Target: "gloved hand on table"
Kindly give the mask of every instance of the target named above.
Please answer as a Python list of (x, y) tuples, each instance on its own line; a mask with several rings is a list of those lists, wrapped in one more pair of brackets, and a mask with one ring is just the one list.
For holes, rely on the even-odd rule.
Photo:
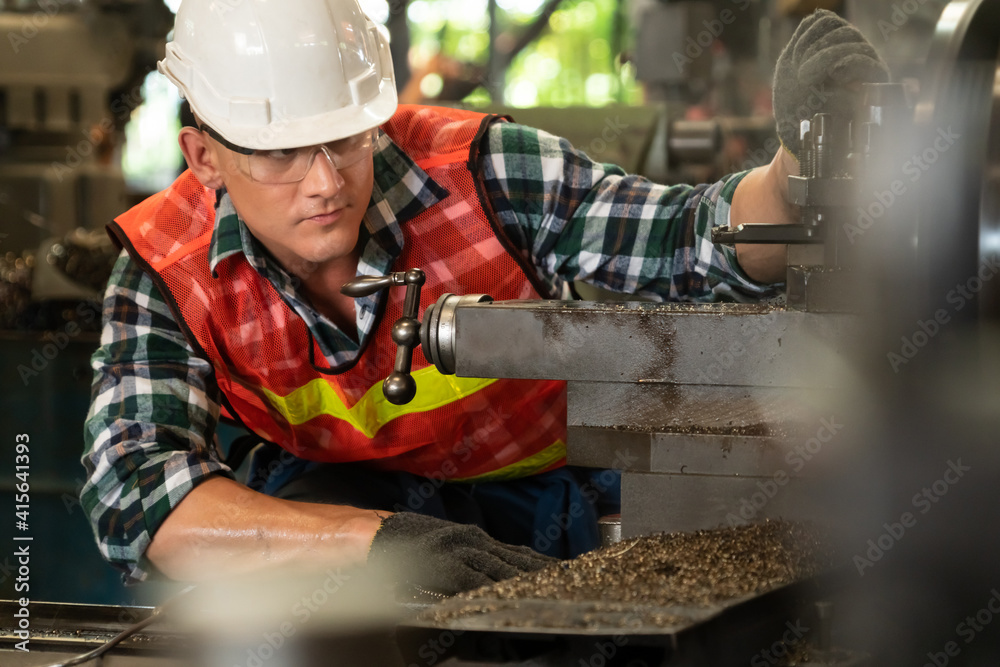
[(376, 566), (394, 561), (404, 566), (407, 583), (434, 593), (451, 595), (542, 568), (558, 560), (534, 551), (528, 547), (505, 544), (494, 539), (477, 526), (455, 523), (429, 516), (406, 512), (394, 514), (384, 519), (372, 542), (367, 562)]
[(801, 120), (810, 119), (817, 113), (851, 114), (860, 102), (860, 83), (883, 83), (889, 80), (888, 67), (860, 31), (838, 15), (828, 10), (818, 10), (801, 22), (777, 61), (773, 89), (773, 105), (779, 138), (786, 149), (797, 157), (799, 142), (799, 128)]

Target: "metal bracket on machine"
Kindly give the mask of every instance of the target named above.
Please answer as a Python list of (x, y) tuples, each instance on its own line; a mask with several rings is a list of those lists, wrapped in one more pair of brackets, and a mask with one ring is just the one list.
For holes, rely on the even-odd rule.
[(436, 303), (426, 308), (423, 325), (418, 318), (421, 288), (427, 278), (421, 269), (411, 269), (404, 272), (396, 272), (383, 276), (364, 276), (344, 284), (341, 289), (342, 294), (356, 298), (370, 295), (393, 286), (406, 286), (406, 292), (402, 316), (393, 324), (391, 336), (398, 347), (393, 372), (383, 381), (383, 394), (392, 404), (401, 405), (411, 402), (417, 390), (411, 371), (413, 349), (420, 343), (426, 361), (435, 365), (442, 374), (454, 374), (455, 362), (455, 310), (459, 305), (488, 302), (492, 302), (492, 297), (485, 295), (468, 295), (460, 296), (449, 293), (443, 294)]
[(851, 312), (850, 295), (855, 293), (852, 286), (853, 244), (845, 243), (842, 231), (851, 223), (857, 207), (859, 182), (888, 143), (887, 136), (909, 121), (910, 113), (901, 84), (865, 84), (863, 111), (860, 120), (823, 113), (802, 122), (800, 129), (800, 176), (788, 176), (789, 202), (801, 208), (801, 222), (794, 224), (744, 224), (732, 229), (722, 228), (713, 230), (712, 239), (717, 245), (758, 244), (823, 245), (822, 264), (801, 264), (790, 256), (787, 280), (789, 306), (797, 309), (818, 312)]

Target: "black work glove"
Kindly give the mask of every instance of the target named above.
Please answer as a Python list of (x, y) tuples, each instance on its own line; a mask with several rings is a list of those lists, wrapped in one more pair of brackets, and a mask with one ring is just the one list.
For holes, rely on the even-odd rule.
[(818, 10), (801, 22), (777, 61), (773, 89), (773, 105), (778, 135), (785, 148), (798, 158), (799, 148), (799, 127), (802, 120), (811, 119), (817, 112), (851, 116), (860, 102), (860, 86), (851, 84), (888, 82), (889, 76), (888, 67), (860, 31), (838, 15), (828, 10)]
[(407, 583), (433, 593), (451, 595), (539, 569), (558, 560), (525, 547), (509, 545), (495, 540), (477, 526), (455, 523), (429, 516), (406, 512), (394, 514), (384, 519), (371, 544), (367, 562), (376, 565), (393, 562), (403, 565)]

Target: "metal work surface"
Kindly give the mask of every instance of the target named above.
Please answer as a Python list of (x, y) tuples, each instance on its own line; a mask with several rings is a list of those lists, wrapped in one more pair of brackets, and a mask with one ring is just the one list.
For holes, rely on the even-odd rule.
[(808, 414), (822, 404), (826, 393), (802, 388), (600, 382), (570, 382), (568, 389), (569, 402), (568, 425), (617, 428), (655, 433), (708, 434), (727, 436), (759, 436), (773, 439), (791, 437), (803, 431), (812, 420)]
[[(713, 607), (676, 606), (660, 608), (649, 606), (556, 602), (533, 600), (488, 603), (492, 609), (482, 616), (441, 623), (424, 620), (411, 621), (402, 625), (397, 635), (404, 656), (426, 656), (428, 647), (435, 647), (456, 664), (557, 666), (585, 664), (642, 665), (644, 666), (741, 664), (773, 642), (769, 637), (780, 637), (789, 622), (801, 617), (801, 608), (819, 592), (814, 582), (782, 587), (763, 596), (751, 596)], [(566, 621), (590, 624), (590, 628), (560, 629), (528, 627), (529, 621)], [(658, 625), (644, 625), (640, 618), (661, 619)], [(602, 656), (610, 662), (591, 663), (591, 659)]]
[(703, 434), (674, 434), (648, 433), (619, 429), (569, 427), (568, 433), (568, 464), (598, 468), (609, 468), (626, 471), (683, 474), (722, 474), (767, 476), (780, 467), (793, 449), (789, 442), (750, 436), (726, 436)]
[[(773, 518), (818, 518), (824, 511), (805, 499), (808, 485), (795, 478), (802, 468), (788, 464), (811, 439), (816, 450), (838, 430), (830, 406), (837, 391), (849, 384), (848, 354), (862, 327), (855, 315), (792, 311), (761, 305), (727, 304), (678, 304), (510, 301), (463, 305), (455, 310), (455, 357), (457, 374), (478, 377), (567, 379), (567, 459), (573, 465), (623, 470), (622, 535), (633, 536), (658, 531), (686, 531), (716, 527)], [(778, 474), (781, 488), (748, 510), (740, 504), (761, 494), (759, 484), (775, 486)], [(823, 468), (812, 463), (805, 473), (818, 475)]]
[[(0, 663), (5, 667), (46, 667), (54, 663), (61, 663), (72, 658), (78, 654), (50, 648), (40, 649), (34, 648), (28, 653), (8, 649), (0, 647)], [(123, 651), (119, 654), (111, 653), (102, 658), (100, 662), (92, 662), (84, 664), (104, 667), (178, 667), (189, 665), (188, 661), (176, 658), (160, 657), (130, 654)]]
[(864, 293), (862, 281), (856, 273), (847, 272), (841, 269), (830, 269), (822, 267), (790, 266), (787, 272), (787, 298), (790, 306), (813, 313), (828, 312), (851, 312), (858, 309), (860, 301), (858, 295)]
[(832, 556), (812, 528), (783, 522), (772, 522), (765, 525), (626, 540), (545, 569), (463, 594), (433, 607), (401, 627), (400, 644), (405, 654), (445, 639), (459, 657), (483, 656), (483, 641), (512, 642), (530, 637), (536, 643), (518, 658), (540, 659), (539, 664), (576, 664), (594, 651), (595, 642), (605, 643), (620, 654), (630, 653), (648, 665), (685, 664), (728, 664), (748, 660), (791, 622), (808, 619), (802, 626), (816, 627), (812, 620), (812, 603), (832, 580), (812, 578), (829, 570)]
[(623, 539), (659, 531), (674, 532), (694, 531), (712, 526), (739, 525), (771, 519), (800, 520), (821, 520), (830, 510), (810, 495), (813, 490), (810, 480), (788, 476), (750, 477), (734, 475), (680, 475), (627, 472), (622, 475), (622, 513), (621, 528)]
[[(250, 609), (249, 614), (278, 612), (274, 619), (262, 625), (242, 619), (232, 620), (236, 612), (230, 610), (226, 618), (212, 617), (218, 610), (206, 610), (205, 597), (173, 608), (124, 640), (104, 655), (81, 664), (91, 667), (174, 667), (197, 665), (204, 667), (259, 666), (266, 664), (305, 667), (317, 667), (329, 665), (374, 665), (393, 667), (402, 665), (393, 638), (394, 623), (323, 622), (307, 627), (301, 624), (303, 613), (291, 614), (287, 605), (271, 608), (264, 602)], [(100, 647), (127, 628), (150, 617), (156, 611), (151, 608), (35, 602), (30, 603), (30, 637), (25, 652), (16, 647), (21, 640), (10, 625), (19, 606), (13, 601), (0, 599), (0, 664), (4, 667), (42, 667), (65, 661)], [(396, 615), (401, 618), (427, 605), (399, 605)], [(215, 602), (223, 608), (240, 602), (223, 598)], [(365, 617), (362, 605), (355, 604), (356, 616)], [(315, 620), (320, 613), (306, 617)], [(337, 656), (332, 664), (329, 656)]]
[(735, 304), (691, 304), (607, 303), (546, 301), (508, 301), (463, 306), (456, 311), (456, 372), (458, 376), (577, 380), (601, 382), (668, 383), (772, 387), (835, 386), (837, 378), (832, 372), (848, 348), (847, 341), (857, 319), (847, 315), (818, 315), (757, 305)]
[[(5, 667), (30, 667), (46, 665), (65, 660), (98, 647), (106, 642), (130, 625), (148, 617), (153, 610), (147, 607), (132, 607), (36, 602), (30, 604), (30, 638), (27, 652), (16, 649), (15, 645), (23, 640), (14, 634), (15, 628), (9, 626), (20, 606), (11, 600), (0, 600), (0, 663)], [(190, 656), (185, 653), (185, 648), (190, 642), (184, 639), (184, 634), (159, 623), (133, 635), (114, 648), (96, 664), (111, 666), (170, 667), (190, 664)]]
[(828, 392), (801, 388), (733, 387), (686, 385), (570, 382), (568, 386), (568, 426), (569, 460), (571, 464), (636, 471), (685, 474), (771, 475), (796, 446), (801, 446), (822, 422), (818, 412), (829, 400)]

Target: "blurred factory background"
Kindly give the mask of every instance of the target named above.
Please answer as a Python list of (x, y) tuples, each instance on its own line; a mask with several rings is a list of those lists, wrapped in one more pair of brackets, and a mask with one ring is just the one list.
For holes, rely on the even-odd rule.
[[(101, 293), (115, 255), (102, 227), (117, 214), (170, 183), (184, 166), (174, 138), (186, 115), (174, 88), (156, 72), (179, 0), (3, 0), (0, 4), (0, 251), (0, 509), (14, 507), (13, 441), (16, 433), (29, 432), (32, 444), (33, 599), (100, 604), (149, 604), (161, 599), (156, 586), (126, 589), (98, 553), (76, 496), (83, 482), (81, 424), (89, 403), (90, 355), (98, 341)], [(364, 0), (365, 11), (389, 30), (401, 101), (464, 106), (497, 111), (564, 137), (592, 156), (666, 183), (702, 182), (768, 162), (778, 148), (771, 112), (771, 79), (778, 54), (802, 17), (818, 7), (836, 10), (860, 27), (884, 58), (912, 101), (926, 100), (932, 81), (924, 67), (945, 0), (728, 0)], [(1000, 441), (985, 430), (1000, 405), (989, 403), (997, 384), (970, 350), (990, 348), (997, 339), (968, 335), (967, 344), (931, 357), (907, 379), (912, 395), (891, 383), (882, 395), (851, 396), (850, 406), (873, 427), (869, 434), (848, 433), (843, 445), (859, 447), (875, 436), (887, 445), (863, 460), (873, 470), (894, 469), (902, 474), (883, 483), (855, 478), (854, 500), (839, 509), (856, 519), (869, 501), (889, 507), (897, 492), (908, 498), (912, 483), (959, 456), (929, 454), (926, 433), (966, 445), (966, 457), (981, 442)], [(976, 509), (942, 510), (937, 516), (956, 532), (947, 539), (968, 538), (967, 511), (982, 512), (980, 530), (993, 534), (996, 498), (980, 487), (966, 491)], [(979, 546), (978, 556), (963, 560), (976, 584), (958, 594), (944, 590), (957, 621), (968, 600), (991, 595), (975, 575), (992, 552)], [(924, 561), (896, 571), (886, 589), (895, 595), (917, 580), (933, 589)], [(931, 562), (963, 548), (960, 541), (940, 546), (929, 526), (906, 540), (928, 542)], [(0, 549), (0, 599), (15, 599), (13, 563)], [(996, 232), (977, 228), (970, 232), (980, 244), (998, 244)], [(893, 431), (884, 425), (903, 414), (915, 417), (906, 431)], [(0, 522), (0, 545), (10, 545), (14, 529), (6, 518)], [(881, 520), (857, 529), (878, 540)], [(908, 290), (902, 279), (882, 282), (883, 289)], [(996, 303), (996, 286), (986, 286), (978, 296)], [(867, 612), (875, 616), (894, 613), (873, 602)], [(977, 469), (987, 478), (993, 464), (980, 457)], [(932, 300), (919, 299), (905, 311), (917, 313)], [(993, 132), (982, 138), (996, 149)], [(927, 603), (918, 595), (903, 604)], [(223, 445), (235, 434), (223, 429)], [(987, 172), (981, 160), (970, 169)], [(982, 206), (994, 206), (984, 193)]]

